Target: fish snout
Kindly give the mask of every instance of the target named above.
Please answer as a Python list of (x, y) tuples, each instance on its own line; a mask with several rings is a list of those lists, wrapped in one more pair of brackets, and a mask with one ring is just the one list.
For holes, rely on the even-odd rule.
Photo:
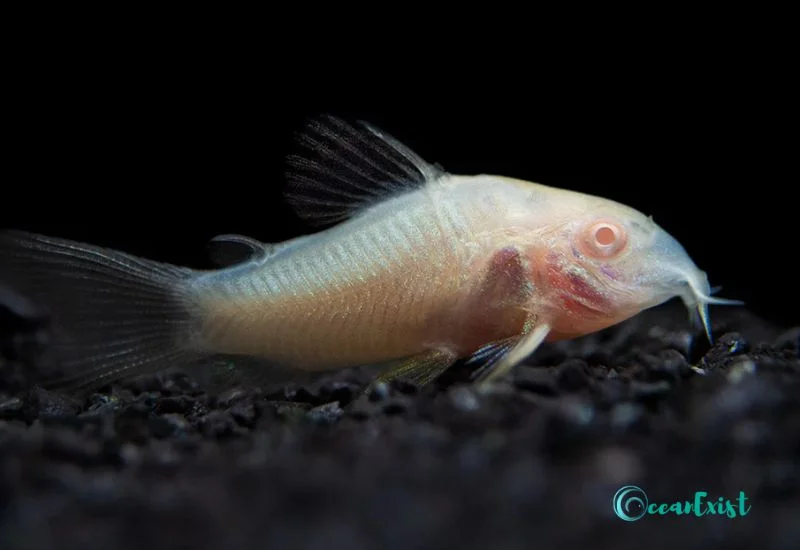
[(711, 327), (708, 312), (708, 304), (725, 305), (743, 305), (742, 301), (713, 297), (707, 273), (698, 267), (681, 244), (667, 232), (659, 229), (643, 267), (644, 275), (641, 279), (651, 292), (650, 302), (646, 307), (653, 307), (676, 297), (680, 298), (688, 309), (692, 323), (697, 327), (702, 327), (708, 338), (712, 342)]

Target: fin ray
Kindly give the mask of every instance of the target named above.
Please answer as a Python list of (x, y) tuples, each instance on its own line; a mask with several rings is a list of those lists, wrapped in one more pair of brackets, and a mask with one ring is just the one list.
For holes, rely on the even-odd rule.
[(43, 308), (49, 317), (57, 366), (49, 372), (38, 373), (38, 383), (48, 388), (70, 391), (85, 391), (114, 381), (160, 370), (180, 361), (190, 362), (196, 353), (189, 346), (194, 321), (191, 298), (186, 282), (195, 273), (189, 269), (153, 261), (96, 246), (14, 230), (0, 231), (0, 276)]
[(483, 346), (469, 357), (465, 362), (465, 365), (469, 366), (481, 364), (479, 368), (471, 374), (473, 380), (479, 378), (482, 373), (492, 369), (497, 362), (502, 359), (515, 344), (519, 338), (513, 337), (496, 342), (489, 343)]
[(376, 382), (387, 382), (398, 379), (406, 380), (420, 386), (424, 386), (430, 383), (456, 362), (457, 358), (455, 354), (446, 350), (435, 349), (405, 359), (377, 377)]
[(286, 194), (287, 199), (301, 218), (315, 226), (328, 225), (351, 217), (363, 209), (383, 199), (423, 186), (444, 174), (442, 168), (430, 164), (391, 136), (364, 122), (360, 122), (355, 126), (333, 116), (325, 116), (310, 120), (298, 136), (298, 144), (304, 151), (288, 157), (286, 174), (289, 185)]
[(549, 325), (543, 323), (533, 328), (514, 340), (513, 344), (503, 344), (492, 357), (489, 363), (474, 373), (472, 379), (481, 384), (485, 384), (502, 376), (507, 373), (539, 347), (550, 331)]

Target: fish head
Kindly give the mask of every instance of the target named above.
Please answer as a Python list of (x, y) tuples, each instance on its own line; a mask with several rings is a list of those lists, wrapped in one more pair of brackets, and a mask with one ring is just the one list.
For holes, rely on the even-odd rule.
[(708, 312), (708, 304), (741, 305), (740, 301), (713, 297), (706, 273), (696, 265), (680, 242), (648, 217), (635, 209), (611, 200), (575, 193), (561, 203), (568, 205), (561, 210), (558, 233), (550, 238), (542, 252), (545, 284), (549, 290), (552, 322), (555, 335), (572, 336), (587, 334), (615, 324), (676, 297), (682, 300), (690, 312), (692, 321), (703, 327), (710, 342), (711, 334)]

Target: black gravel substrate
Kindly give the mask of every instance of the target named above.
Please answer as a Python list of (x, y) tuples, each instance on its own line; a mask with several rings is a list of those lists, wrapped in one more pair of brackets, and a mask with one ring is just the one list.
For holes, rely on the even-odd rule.
[[(3, 312), (4, 360), (0, 374), (0, 548), (155, 549), (313, 548), (359, 550), (430, 548), (528, 549), (533, 548), (800, 548), (800, 389), (799, 328), (774, 327), (741, 309), (713, 309), (715, 346), (690, 331), (681, 306), (659, 308), (597, 335), (546, 347), (489, 392), (478, 392), (466, 383), (466, 369), (455, 367), (432, 386), (421, 390), (405, 382), (377, 388), (370, 398), (355, 399), (370, 376), (363, 368), (338, 373), (306, 386), (291, 385), (277, 394), (249, 388), (212, 395), (189, 372), (162, 374), (108, 388), (79, 402), (23, 385), (25, 376), (46, 353), (46, 333), (18, 302)], [(728, 498), (736, 515), (648, 514), (637, 521), (624, 521), (615, 514), (612, 498), (625, 485), (639, 486), (654, 504), (694, 501), (696, 491), (705, 491), (712, 504)], [(747, 515), (739, 515), (741, 491)]]

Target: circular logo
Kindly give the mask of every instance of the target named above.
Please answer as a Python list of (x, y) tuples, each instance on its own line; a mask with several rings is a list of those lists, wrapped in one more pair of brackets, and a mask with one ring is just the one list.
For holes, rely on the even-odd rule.
[(626, 521), (635, 521), (641, 519), (647, 512), (648, 501), (645, 492), (638, 487), (633, 485), (620, 488), (615, 494), (613, 498), (613, 503), (614, 511), (618, 517)]

